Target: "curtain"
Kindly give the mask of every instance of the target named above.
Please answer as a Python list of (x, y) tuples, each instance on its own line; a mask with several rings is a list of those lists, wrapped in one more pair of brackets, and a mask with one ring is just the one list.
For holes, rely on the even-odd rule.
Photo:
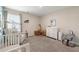
[(2, 7), (0, 7), (0, 41), (2, 38)]
[(6, 34), (6, 26), (7, 14), (7, 9), (6, 11), (5, 7), (3, 7), (3, 34)]
[[(0, 7), (0, 45), (5, 45), (3, 44), (5, 43), (4, 40), (5, 42), (5, 37), (3, 35), (5, 34), (4, 29), (4, 20), (5, 20), (7, 16), (6, 17), (7, 11), (6, 12), (4, 7)], [(0, 47), (1, 47), (2, 46), (0, 46)]]

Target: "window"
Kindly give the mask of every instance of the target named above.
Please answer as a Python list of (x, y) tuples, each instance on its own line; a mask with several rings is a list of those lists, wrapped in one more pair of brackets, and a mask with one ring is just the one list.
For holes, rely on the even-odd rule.
[(6, 25), (7, 23), (7, 29), (10, 29), (14, 31), (20, 32), (21, 30), (20, 17), (20, 15), (19, 15), (8, 13), (7, 16), (7, 20)]
[[(3, 37), (2, 36), (3, 35), (3, 20), (2, 20), (2, 16), (4, 16), (2, 15), (2, 7), (0, 7), (0, 40), (2, 40)], [(0, 41), (1, 42), (1, 41)]]

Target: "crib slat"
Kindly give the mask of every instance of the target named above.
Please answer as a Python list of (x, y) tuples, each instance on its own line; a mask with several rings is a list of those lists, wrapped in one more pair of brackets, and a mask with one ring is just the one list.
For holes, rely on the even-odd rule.
[(1, 41), (1, 47), (3, 47), (3, 38)]
[(9, 47), (10, 44), (10, 35), (8, 35), (7, 38), (8, 38), (8, 42), (7, 43)]
[(15, 33), (11, 33), (11, 30), (10, 32), (9, 30), (10, 34), (3, 35), (3, 37), (0, 41), (0, 48), (2, 48), (5, 47), (3, 48), (13, 45), (18, 44), (19, 45), (20, 44), (21, 34)]
[(19, 44), (19, 35), (17, 35), (18, 37), (18, 46)]
[(11, 46), (12, 35), (10, 37), (10, 44)]
[(13, 44), (14, 46), (15, 35), (14, 33), (13, 38)]
[(8, 36), (4, 35), (4, 47), (7, 46), (7, 37)]

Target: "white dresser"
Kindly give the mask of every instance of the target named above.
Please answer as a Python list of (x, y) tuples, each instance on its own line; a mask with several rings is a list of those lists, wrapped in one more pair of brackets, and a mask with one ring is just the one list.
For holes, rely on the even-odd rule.
[(46, 30), (46, 36), (57, 39), (58, 33), (57, 35), (58, 32), (56, 27), (47, 27)]

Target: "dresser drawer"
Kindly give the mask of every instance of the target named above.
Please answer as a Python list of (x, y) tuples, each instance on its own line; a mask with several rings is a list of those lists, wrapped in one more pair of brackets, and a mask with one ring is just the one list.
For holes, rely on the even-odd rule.
[(57, 40), (57, 28), (51, 27), (47, 27), (46, 30), (46, 35), (52, 38), (56, 38)]

